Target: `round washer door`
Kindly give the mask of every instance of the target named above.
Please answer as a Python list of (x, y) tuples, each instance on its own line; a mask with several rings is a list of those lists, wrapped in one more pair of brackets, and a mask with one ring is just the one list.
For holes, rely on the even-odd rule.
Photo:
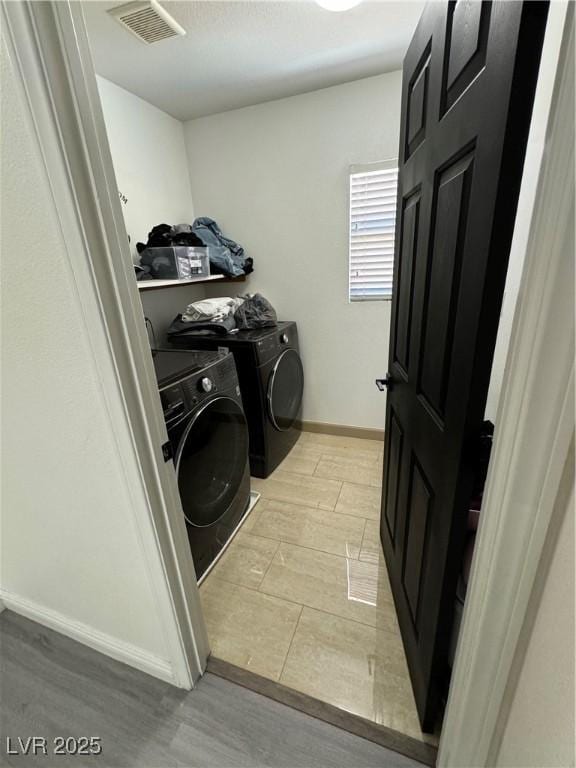
[(286, 431), (292, 427), (299, 415), (302, 402), (304, 379), (303, 366), (298, 352), (293, 349), (287, 349), (278, 358), (271, 373), (268, 384), (268, 411), (270, 420), (276, 429), (280, 431)]
[(248, 431), (245, 417), (240, 405), (229, 397), (218, 397), (205, 404), (192, 419), (185, 430), (179, 444), (176, 457), (176, 473), (185, 517), (188, 523), (196, 527), (208, 527), (219, 521), (229, 508), (237, 493), (245, 473), (248, 454)]

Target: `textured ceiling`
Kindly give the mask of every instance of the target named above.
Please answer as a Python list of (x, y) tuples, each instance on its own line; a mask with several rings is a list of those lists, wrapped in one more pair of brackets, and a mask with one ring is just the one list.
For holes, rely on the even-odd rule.
[(105, 11), (122, 3), (93, 0), (83, 4), (97, 73), (137, 95), (177, 118), (185, 120), (276, 99), (394, 70), (399, 68), (424, 4), (420, 2), (365, 1), (355, 8), (344, 13), (332, 13), (321, 8), (312, 0), (287, 0), (272, 2), (259, 0), (222, 2), (215, 0), (161, 3), (187, 31), (186, 37), (173, 38), (149, 46), (139, 41), (109, 16)]

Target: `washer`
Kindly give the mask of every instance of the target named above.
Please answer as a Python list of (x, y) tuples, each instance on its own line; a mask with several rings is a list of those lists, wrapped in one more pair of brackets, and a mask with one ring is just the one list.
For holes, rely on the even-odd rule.
[(215, 336), (204, 336), (180, 334), (170, 336), (170, 343), (180, 349), (215, 350), (229, 351), (233, 353), (240, 383), (241, 392), (250, 432), (250, 467), (252, 476), (266, 478), (287, 455), (299, 437), (304, 383), (304, 373), (299, 351), (297, 327), (294, 321), (279, 322), (276, 327)]
[(153, 355), (159, 390), (191, 549), (197, 577), (199, 582), (227, 545), (249, 507), (250, 483), (248, 458), (249, 436), (233, 356), (226, 353), (155, 350)]

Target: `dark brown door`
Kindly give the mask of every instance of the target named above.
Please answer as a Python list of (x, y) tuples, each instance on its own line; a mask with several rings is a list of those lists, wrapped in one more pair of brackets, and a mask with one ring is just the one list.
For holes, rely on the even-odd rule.
[(455, 590), (466, 529), (475, 447), (483, 417), (548, 4), (537, 2), (460, 2), (430, 3), (425, 9), (403, 64), (403, 79), (397, 238), (389, 365), (381, 535), (422, 728), (429, 731), (435, 723), (451, 630)]

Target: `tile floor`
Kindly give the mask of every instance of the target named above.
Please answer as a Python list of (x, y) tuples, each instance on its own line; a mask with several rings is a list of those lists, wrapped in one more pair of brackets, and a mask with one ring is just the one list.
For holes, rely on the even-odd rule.
[(288, 457), (268, 479), (252, 479), (252, 488), (263, 494), (235, 538), (200, 589), (213, 655), (338, 707), (429, 743), (438, 741), (420, 731), (391, 592), (381, 552), (378, 529), (383, 452), (381, 442), (304, 432)]

